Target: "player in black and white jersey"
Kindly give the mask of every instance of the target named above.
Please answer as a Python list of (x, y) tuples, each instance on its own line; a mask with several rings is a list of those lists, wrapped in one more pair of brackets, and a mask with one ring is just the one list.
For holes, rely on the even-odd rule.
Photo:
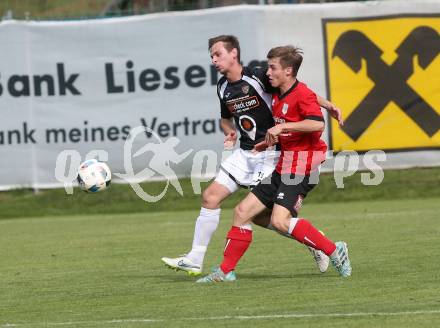
[[(203, 193), (201, 210), (196, 222), (192, 248), (188, 254), (175, 258), (163, 257), (162, 261), (171, 268), (186, 271), (193, 276), (201, 273), (205, 254), (210, 240), (218, 225), (221, 211), (220, 206), (223, 201), (241, 187), (251, 188), (264, 178), (272, 173), (278, 160), (279, 153), (275, 149), (270, 149), (263, 152), (252, 152), (254, 145), (264, 140), (267, 130), (274, 126), (274, 122), (271, 109), (272, 96), (273, 90), (269, 82), (264, 68), (257, 68), (251, 69), (240, 64), (240, 48), (238, 40), (235, 36), (227, 35), (223, 35), (209, 39), (209, 49), (212, 62), (217, 70), (223, 75), (216, 86), (221, 109), (221, 125), (225, 135), (224, 144), (225, 149), (232, 149), (237, 141), (237, 129), (240, 133), (240, 147), (234, 150), (228, 158), (222, 162), (217, 177), (206, 189)], [(329, 260), (325, 253), (309, 248), (316, 261), (321, 272), (326, 272)], [(341, 111), (325, 99), (318, 97), (320, 105), (342, 124)], [(270, 212), (255, 218), (253, 222), (267, 229), (275, 230), (270, 224)], [(252, 226), (248, 224), (240, 228), (252, 230)]]
[(271, 86), (267, 86), (267, 78), (265, 74), (265, 70), (259, 68), (251, 69), (245, 66), (241, 72), (241, 76), (238, 81), (228, 81), (227, 77), (223, 76), (219, 81), (217, 85), (217, 89), (221, 110), (221, 118), (225, 120), (225, 124), (229, 125), (229, 120), (234, 119), (235, 125), (240, 131), (240, 148), (244, 150), (252, 150), (257, 140), (261, 140), (265, 137), (265, 132), (274, 125), (271, 109), (272, 96), (271, 95)]

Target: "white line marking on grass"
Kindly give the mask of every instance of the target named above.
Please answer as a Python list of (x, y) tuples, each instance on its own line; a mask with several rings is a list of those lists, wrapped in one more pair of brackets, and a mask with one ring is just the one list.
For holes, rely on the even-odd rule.
[(377, 316), (401, 316), (412, 315), (435, 314), (440, 314), (440, 310), (434, 310), (430, 311), (417, 311), (395, 312), (371, 312), (349, 313), (342, 313), (304, 314), (298, 313), (274, 315), (268, 315), (246, 316), (227, 316), (219, 317), (197, 318), (185, 318), (182, 320), (222, 320), (226, 319), (249, 320), (271, 319), (282, 318), (280, 319), (289, 318), (307, 318), (330, 317), (354, 317)]
[(119, 319), (117, 320), (113, 320), (91, 321), (79, 321), (57, 322), (49, 322), (27, 323), (17, 323), (13, 324), (9, 323), (3, 324), (0, 325), (1, 328), (28, 327), (28, 326), (32, 327), (45, 326), (45, 327), (50, 326), (69, 326), (74, 325), (95, 324), (99, 324), (106, 325), (110, 324), (133, 323), (154, 323), (166, 321), (162, 319)]
[(427, 311), (422, 310), (418, 311), (388, 312), (375, 312), (341, 313), (302, 313), (274, 314), (250, 316), (228, 316), (206, 317), (193, 317), (170, 319), (121, 319), (97, 321), (46, 322), (34, 323), (8, 323), (0, 324), (1, 328), (21, 327), (30, 326), (66, 326), (73, 325), (96, 324), (108, 325), (109, 324), (138, 323), (152, 323), (176, 321), (201, 321), (226, 320), (253, 320), (276, 319), (301, 318), (311, 318), (352, 317), (397, 316), (427, 315), (434, 314), (440, 314), (440, 310), (431, 310)]

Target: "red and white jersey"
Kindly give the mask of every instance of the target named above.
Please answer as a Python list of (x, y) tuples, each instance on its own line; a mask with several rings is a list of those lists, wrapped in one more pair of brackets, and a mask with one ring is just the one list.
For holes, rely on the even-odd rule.
[[(281, 174), (289, 174), (308, 175), (312, 171), (316, 170), (325, 159), (325, 155), (327, 150), (327, 145), (321, 138), (321, 132), (290, 132), (279, 135), (279, 141), (281, 149), (281, 155), (275, 170)], [(283, 95), (273, 94), (272, 109), (275, 125), (287, 122), (299, 122), (307, 119), (312, 120), (324, 121), (315, 93), (312, 91), (303, 83), (296, 81), (292, 87)]]

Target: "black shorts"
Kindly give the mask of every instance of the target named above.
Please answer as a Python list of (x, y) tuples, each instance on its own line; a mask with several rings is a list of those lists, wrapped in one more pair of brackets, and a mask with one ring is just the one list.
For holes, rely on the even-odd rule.
[(299, 211), (303, 200), (307, 195), (316, 185), (309, 182), (311, 176), (296, 176), (293, 174), (288, 174), (281, 176), (278, 172), (274, 171), (271, 175), (262, 180), (258, 185), (253, 188), (251, 192), (268, 208), (272, 209), (275, 203), (286, 208), (292, 213), (293, 217), (297, 217)]

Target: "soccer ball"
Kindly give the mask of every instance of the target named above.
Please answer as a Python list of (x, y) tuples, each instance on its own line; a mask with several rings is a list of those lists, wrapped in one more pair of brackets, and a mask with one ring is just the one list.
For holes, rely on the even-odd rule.
[(84, 162), (79, 166), (77, 179), (80, 187), (83, 191), (87, 192), (92, 193), (100, 192), (108, 187), (111, 181), (111, 172), (107, 164), (103, 162), (100, 162), (95, 159), (91, 159)]

